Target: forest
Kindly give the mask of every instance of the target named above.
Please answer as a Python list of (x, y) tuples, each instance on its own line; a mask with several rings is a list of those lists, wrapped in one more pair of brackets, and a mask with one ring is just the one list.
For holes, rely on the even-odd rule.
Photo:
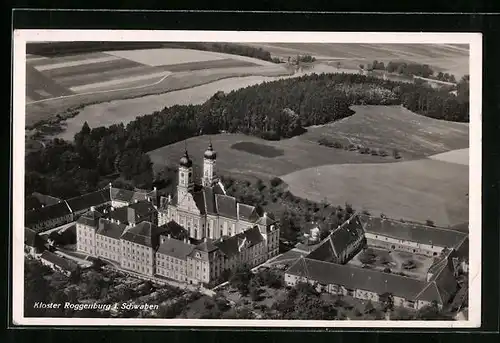
[(86, 122), (72, 142), (54, 139), (38, 152), (28, 153), (26, 157), (26, 195), (35, 191), (59, 197), (67, 198), (91, 191), (117, 179), (130, 187), (150, 187), (153, 181), (152, 165), (147, 152), (154, 149), (199, 135), (224, 132), (248, 134), (270, 140), (289, 138), (305, 132), (307, 126), (332, 122), (352, 115), (351, 105), (363, 104), (370, 105), (402, 105), (412, 111), (428, 117), (452, 121), (469, 122), (468, 79), (463, 78), (458, 86), (458, 96), (453, 95), (447, 90), (434, 89), (422, 85), (390, 81), (368, 76), (352, 74), (313, 74), (295, 78), (263, 83), (227, 93), (219, 92), (201, 105), (178, 105), (138, 117), (127, 125), (120, 124), (107, 127), (90, 128)]

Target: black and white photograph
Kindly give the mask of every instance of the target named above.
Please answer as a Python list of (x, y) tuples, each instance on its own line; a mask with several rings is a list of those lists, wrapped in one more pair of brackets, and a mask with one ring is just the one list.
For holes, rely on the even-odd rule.
[(21, 30), (14, 32), (13, 172), (12, 295), (13, 321), (20, 325), (115, 325), (287, 327), (480, 327), (481, 315), (481, 34), (468, 33), (370, 33), (300, 32)]

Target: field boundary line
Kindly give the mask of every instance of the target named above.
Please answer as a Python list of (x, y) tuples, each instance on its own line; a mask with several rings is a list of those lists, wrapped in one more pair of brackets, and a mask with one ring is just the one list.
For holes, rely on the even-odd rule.
[(124, 91), (144, 88), (154, 86), (164, 81), (168, 76), (173, 75), (171, 74), (173, 73), (169, 72), (159, 80), (153, 83), (144, 85), (124, 88), (107, 90), (89, 92), (73, 94), (50, 98), (38, 100), (30, 102), (26, 102), (26, 105), (34, 104), (39, 103), (55, 100), (80, 96), (87, 95), (100, 94), (113, 92), (120, 91)]

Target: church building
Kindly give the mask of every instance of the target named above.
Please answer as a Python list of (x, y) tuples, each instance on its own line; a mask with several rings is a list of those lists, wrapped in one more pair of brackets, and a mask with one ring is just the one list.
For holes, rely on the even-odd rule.
[(160, 226), (173, 220), (183, 227), (187, 229), (191, 238), (201, 240), (207, 238), (215, 241), (225, 237), (232, 237), (254, 227), (258, 227), (259, 231), (267, 242), (269, 258), (278, 254), (279, 231), (276, 225), (276, 221), (269, 215), (259, 214), (255, 206), (239, 203), (234, 197), (227, 195), (223, 185), (216, 173), (216, 163), (217, 155), (210, 141), (208, 148), (204, 153), (201, 182), (196, 183), (193, 171), (193, 163), (189, 156), (187, 149), (179, 161), (177, 194), (161, 197), (158, 212), (158, 222)]

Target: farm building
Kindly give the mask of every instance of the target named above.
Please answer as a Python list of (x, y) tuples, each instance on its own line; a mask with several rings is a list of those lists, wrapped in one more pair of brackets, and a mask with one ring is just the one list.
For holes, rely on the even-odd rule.
[(96, 207), (100, 207), (111, 203), (110, 192), (108, 189), (102, 189), (97, 191), (89, 193), (76, 197), (66, 200), (75, 217), (80, 215), (90, 210), (92, 206)]
[(31, 228), (37, 232), (42, 232), (73, 221), (73, 214), (67, 202), (64, 200), (55, 204), (28, 211), (25, 212), (25, 227)]
[(313, 251), (308, 256), (308, 258), (317, 260), (326, 261), (333, 263), (338, 263), (342, 264), (346, 263), (362, 249), (365, 244), (365, 239), (362, 225), (357, 215), (353, 216), (337, 228)]
[(285, 283), (289, 286), (293, 286), (300, 282), (307, 282), (316, 286), (318, 290), (330, 293), (351, 296), (358, 299), (376, 302), (383, 302), (386, 297), (392, 297), (394, 305), (414, 309), (418, 309), (436, 302), (441, 309), (447, 303), (458, 289), (458, 285), (451, 271), (445, 267), (428, 281), (419, 280), (394, 274), (384, 273), (373, 270), (355, 267), (348, 264), (339, 264), (300, 257), (285, 273)]
[(468, 240), (468, 234), (463, 232), (443, 228), (439, 228), (416, 223), (399, 221), (387, 218), (373, 217), (365, 215), (360, 215), (368, 245), (370, 246), (379, 247), (390, 250), (396, 250), (419, 254), (427, 256), (438, 256), (446, 249), (452, 250), (457, 249)]

